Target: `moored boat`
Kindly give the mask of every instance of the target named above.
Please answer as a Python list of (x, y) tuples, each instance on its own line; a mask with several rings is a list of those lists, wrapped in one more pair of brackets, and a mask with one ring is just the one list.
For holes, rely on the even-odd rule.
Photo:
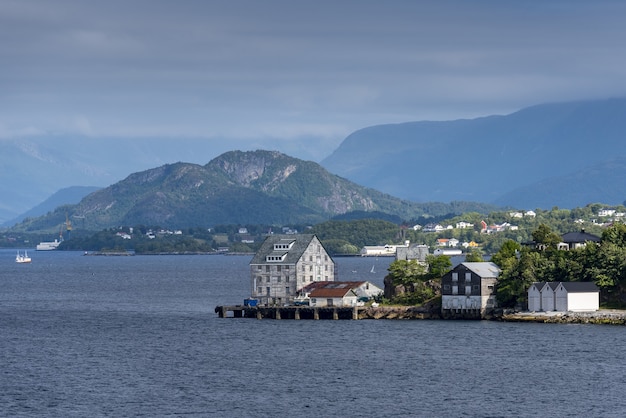
[(16, 257), (16, 262), (19, 263), (31, 263), (32, 260), (31, 259), (28, 255), (26, 251), (22, 255), (18, 250)]

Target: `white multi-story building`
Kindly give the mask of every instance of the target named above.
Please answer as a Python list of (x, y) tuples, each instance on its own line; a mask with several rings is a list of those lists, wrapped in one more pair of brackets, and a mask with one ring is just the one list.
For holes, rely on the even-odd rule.
[(312, 234), (297, 234), (295, 235), (271, 235), (267, 237), (253, 258), (250, 263), (251, 283), (251, 297), (258, 300), (260, 305), (283, 305), (293, 303), (298, 291), (308, 284), (318, 281), (335, 281), (335, 267), (334, 262), (316, 236)]

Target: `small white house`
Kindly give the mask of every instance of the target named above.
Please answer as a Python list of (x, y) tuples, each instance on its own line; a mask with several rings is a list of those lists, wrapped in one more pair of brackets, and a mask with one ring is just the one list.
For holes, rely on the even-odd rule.
[(355, 291), (349, 287), (339, 287), (331, 288), (323, 287), (321, 288), (317, 288), (311, 291), (309, 295), (310, 301), (310, 306), (317, 307), (352, 307), (357, 305), (358, 297)]
[(362, 302), (373, 299), (375, 297), (383, 294), (383, 289), (367, 281), (329, 281), (327, 282), (314, 282), (306, 286), (299, 291), (300, 299), (308, 301), (310, 305), (318, 307), (327, 306), (343, 307), (346, 306), (354, 306), (358, 302)]
[(555, 290), (555, 310), (560, 311), (597, 311), (599, 308), (599, 289), (593, 282), (560, 282)]

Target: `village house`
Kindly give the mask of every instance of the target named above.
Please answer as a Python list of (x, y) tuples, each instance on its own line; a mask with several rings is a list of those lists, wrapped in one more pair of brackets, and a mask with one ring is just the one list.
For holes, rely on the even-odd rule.
[(587, 242), (599, 243), (602, 239), (594, 234), (586, 233), (583, 228), (580, 232), (573, 232), (567, 233), (562, 235), (561, 239), (561, 243), (558, 244), (558, 249), (565, 250), (570, 250), (584, 247)]
[(396, 256), (397, 250), (399, 248), (408, 248), (410, 244), (409, 240), (404, 242), (406, 243), (397, 245), (391, 244), (376, 246), (364, 246), (360, 251), (360, 256)]
[(405, 260), (407, 261), (412, 260), (416, 260), (421, 263), (425, 263), (427, 257), (429, 253), (429, 246), (422, 244), (411, 244), (407, 247), (396, 247), (396, 260)]
[(251, 297), (258, 300), (260, 305), (281, 305), (292, 304), (299, 290), (312, 282), (335, 280), (335, 264), (315, 234), (277, 235), (268, 236), (250, 262), (251, 284)]
[(528, 310), (532, 312), (538, 312), (542, 311), (547, 312), (555, 311), (564, 312), (570, 311), (574, 312), (581, 311), (597, 311), (599, 308), (599, 289), (593, 282), (536, 282), (531, 285), (528, 290)]
[(315, 282), (308, 285), (299, 291), (299, 300), (303, 301), (307, 301), (310, 306), (317, 307), (331, 306), (336, 307), (352, 307), (372, 299), (377, 296), (382, 295), (383, 291), (382, 289), (367, 281), (350, 281), (346, 282), (340, 281), (330, 281), (328, 282)]
[(472, 313), (478, 316), (482, 316), (491, 309), (496, 308), (496, 302), (494, 290), (500, 271), (497, 265), (491, 262), (465, 262), (458, 265), (442, 277), (442, 314)]

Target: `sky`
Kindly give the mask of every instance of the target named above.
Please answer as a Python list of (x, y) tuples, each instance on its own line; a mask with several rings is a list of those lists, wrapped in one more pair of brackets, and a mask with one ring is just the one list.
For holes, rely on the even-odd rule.
[(23, 137), (51, 137), (76, 134), (98, 139), (151, 137), (188, 138), (232, 144), (234, 149), (276, 149), (296, 157), (319, 161), (330, 154), (351, 132), (372, 125), (424, 120), (449, 120), (510, 113), (533, 104), (626, 96), (626, 2), (601, 0), (485, 1), (256, 0), (198, 1), (128, 0), (87, 1), (79, 0), (0, 0), (0, 140)]

